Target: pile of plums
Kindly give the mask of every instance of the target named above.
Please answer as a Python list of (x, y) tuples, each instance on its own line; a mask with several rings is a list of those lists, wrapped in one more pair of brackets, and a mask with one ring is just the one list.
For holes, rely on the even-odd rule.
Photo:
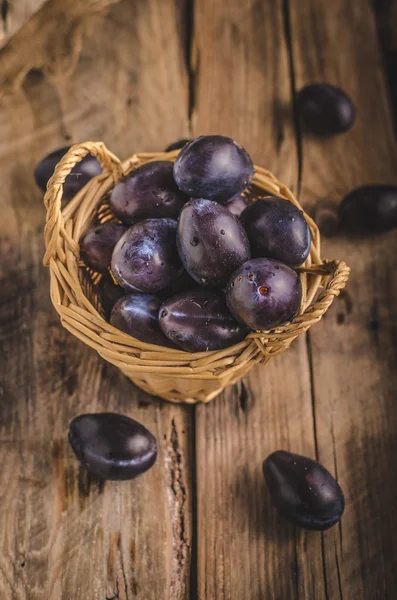
[[(322, 233), (326, 236), (332, 236), (339, 230), (347, 233), (360, 234), (384, 233), (397, 227), (397, 186), (388, 184), (370, 184), (355, 188), (347, 194), (339, 205), (321, 201), (315, 207), (313, 216)], [(339, 87), (323, 82), (306, 84), (296, 95), (296, 109), (303, 126), (303, 130), (322, 138), (347, 133), (353, 126), (356, 119), (356, 109), (349, 95)], [(101, 173), (101, 166), (93, 156), (87, 156), (74, 167), (64, 183), (64, 199), (69, 200), (93, 177)], [(34, 174), (37, 183), (44, 192), (49, 179), (52, 175), (56, 165), (70, 147), (63, 147), (48, 155), (36, 166)], [(200, 195), (207, 199), (218, 200), (238, 217), (248, 203), (243, 195), (237, 194), (229, 200), (225, 201)], [(172, 151), (183, 148), (193, 141), (187, 139), (181, 139), (169, 145), (165, 151)], [(181, 190), (191, 194), (181, 184)]]
[(247, 151), (230, 138), (215, 135), (200, 137), (185, 144), (174, 164), (170, 161), (152, 161), (135, 169), (114, 187), (109, 200), (111, 209), (119, 221), (94, 226), (84, 233), (80, 240), (80, 257), (87, 266), (105, 275), (100, 292), (112, 325), (141, 341), (185, 350), (191, 352), (222, 349), (243, 340), (249, 331), (270, 329), (291, 320), (299, 311), (302, 293), (300, 280), (295, 268), (301, 265), (308, 256), (311, 240), (310, 231), (302, 212), (289, 201), (279, 197), (266, 196), (249, 205), (244, 193), (252, 180), (255, 168)]

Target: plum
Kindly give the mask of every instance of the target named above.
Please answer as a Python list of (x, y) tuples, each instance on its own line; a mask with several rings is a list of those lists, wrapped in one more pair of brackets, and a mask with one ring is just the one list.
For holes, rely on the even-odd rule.
[(120, 224), (112, 222), (108, 222), (103, 224), (92, 227), (85, 232), (81, 237), (79, 241), (80, 247), (80, 257), (87, 266), (100, 273), (106, 272), (110, 265), (113, 250), (116, 244), (126, 231), (126, 227)]
[(227, 308), (225, 300), (222, 295), (203, 290), (204, 291), (190, 292), (174, 296), (165, 301), (160, 308), (159, 315), (159, 324), (165, 335), (173, 342), (188, 352), (195, 352), (222, 349), (237, 343), (244, 339), (247, 333), (247, 328), (238, 323), (232, 316)]
[[(74, 196), (85, 186), (88, 181), (102, 172), (102, 168), (98, 160), (91, 155), (87, 155), (73, 168), (70, 174), (66, 179), (63, 186), (63, 196), (66, 200), (70, 200)], [(62, 147), (44, 157), (36, 166), (34, 172), (35, 180), (38, 185), (45, 193), (48, 181), (53, 174), (56, 166), (61, 159), (68, 151), (71, 147)]]
[(138, 422), (126, 416), (115, 413), (94, 413), (80, 415), (72, 420), (70, 424), (68, 437), (72, 448), (81, 464), (91, 473), (100, 478), (107, 480), (128, 480), (133, 479), (147, 471), (155, 463), (157, 455), (157, 444), (154, 435)]
[(374, 184), (358, 187), (347, 194), (341, 203), (339, 209), (339, 214), (341, 227), (348, 232), (365, 233), (381, 233), (386, 232), (397, 227), (397, 186), (384, 184)]
[(333, 202), (325, 201), (320, 201), (312, 208), (312, 216), (318, 227), (322, 235), (326, 237), (331, 237), (337, 234), (339, 226), (339, 221), (338, 208)]
[(355, 121), (356, 111), (352, 101), (348, 95), (340, 88), (326, 83), (315, 83), (306, 86), (299, 91), (296, 102), (297, 110), (308, 130), (319, 135), (328, 135), (344, 133), (352, 127)]
[(237, 320), (254, 330), (265, 330), (273, 328), (292, 319), (298, 312), (301, 304), (302, 290), (300, 280), (296, 272), (286, 265), (273, 259), (257, 258), (246, 262), (232, 274), (226, 288), (226, 299), (228, 307)]
[(177, 232), (177, 248), (183, 264), (190, 275), (194, 279), (204, 287), (213, 288), (220, 288), (224, 286), (235, 269), (250, 258), (250, 249), (247, 236), (241, 223), (224, 207), (215, 202), (203, 199), (194, 199), (185, 205), (180, 214)]
[(173, 163), (169, 161), (154, 161), (145, 164), (132, 171), (129, 175), (116, 184), (111, 194), (109, 202), (113, 212), (124, 223), (131, 224), (147, 218), (177, 217), (183, 205), (188, 201), (189, 197), (180, 190), (174, 181), (173, 172)]
[(111, 311), (114, 305), (119, 299), (125, 295), (126, 291), (120, 286), (115, 284), (109, 272), (106, 272), (101, 278), (96, 288), (106, 319), (109, 320)]
[(248, 199), (244, 196), (240, 194), (226, 202), (224, 205), (234, 216), (239, 217), (245, 209), (249, 204)]
[(165, 152), (169, 152), (175, 150), (183, 148), (183, 147), (192, 140), (189, 139), (180, 139), (170, 144), (165, 150)]
[(176, 244), (176, 230), (177, 224), (175, 220), (164, 218), (162, 219), (148, 219), (135, 224), (126, 232), (116, 245), (113, 252), (111, 263), (111, 271), (116, 281), (127, 290), (148, 293), (154, 293), (169, 286), (174, 278), (179, 275), (183, 268), (178, 255)]
[(312, 459), (285, 451), (280, 450), (273, 453), (263, 462), (263, 469), (265, 478), (273, 503), (282, 516), (299, 526), (306, 529), (320, 531), (330, 528), (339, 521), (343, 513), (345, 504), (343, 492), (334, 477), (320, 464)]
[(248, 153), (232, 139), (224, 136), (216, 135), (201, 136), (192, 141), (183, 148), (177, 158), (174, 165), (174, 178), (179, 188), (193, 198), (204, 198), (223, 203), (244, 191), (251, 182), (254, 174), (254, 166)]
[(253, 257), (263, 257), (276, 259), (292, 267), (300, 266), (306, 259), (310, 251), (311, 239), (310, 230), (302, 211), (289, 201), (282, 198), (272, 196), (259, 199), (246, 208), (241, 215), (240, 219), (247, 233)]
[(188, 272), (183, 268), (174, 275), (170, 284), (168, 287), (158, 292), (159, 297), (163, 300), (180, 293), (191, 291), (195, 291), (202, 290), (202, 286), (190, 276)]
[(110, 319), (110, 323), (115, 327), (141, 341), (154, 344), (161, 346), (170, 346), (169, 340), (163, 335), (160, 329), (158, 321), (158, 315), (161, 304), (161, 300), (154, 295), (146, 294), (130, 293), (119, 299), (112, 309)]

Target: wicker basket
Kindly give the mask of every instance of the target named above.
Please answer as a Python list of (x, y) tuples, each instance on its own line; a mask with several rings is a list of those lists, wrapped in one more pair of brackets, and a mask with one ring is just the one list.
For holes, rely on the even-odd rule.
[[(107, 149), (103, 143), (86, 142), (72, 147), (57, 166), (48, 186), (44, 201), (47, 211), (45, 234), (46, 251), (43, 263), (51, 269), (51, 298), (65, 328), (94, 349), (106, 360), (115, 365), (140, 388), (152, 394), (173, 402), (184, 403), (208, 402), (219, 394), (223, 389), (239, 380), (257, 363), (265, 364), (273, 357), (288, 348), (292, 341), (320, 319), (347, 282), (350, 270), (343, 261), (322, 261), (320, 257), (320, 238), (318, 228), (309, 216), (305, 215), (312, 234), (312, 243), (309, 256), (299, 271), (303, 292), (300, 312), (292, 321), (272, 330), (253, 332), (241, 343), (219, 351), (189, 353), (141, 342), (116, 329), (103, 318), (94, 284), (100, 276), (86, 271), (79, 261), (79, 238), (93, 220), (105, 221), (113, 218), (106, 204), (106, 199), (116, 182), (133, 168), (151, 160), (174, 160), (179, 152), (136, 154), (123, 163)], [(75, 165), (90, 152), (103, 166), (103, 173), (89, 182), (62, 211), (61, 204), (64, 180)], [(300, 208), (299, 204), (287, 187), (283, 185), (268, 171), (256, 166), (256, 173), (247, 197), (252, 201), (264, 192), (286, 198)]]

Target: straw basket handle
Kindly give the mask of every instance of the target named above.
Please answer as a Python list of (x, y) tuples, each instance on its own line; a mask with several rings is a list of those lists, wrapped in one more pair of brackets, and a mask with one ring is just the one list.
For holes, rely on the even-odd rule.
[(47, 210), (46, 223), (44, 233), (46, 250), (43, 262), (45, 266), (49, 266), (50, 261), (57, 254), (57, 246), (59, 242), (59, 236), (61, 235), (74, 254), (78, 257), (78, 245), (68, 234), (65, 229), (65, 225), (62, 213), (61, 204), (63, 192), (63, 185), (67, 176), (68, 176), (76, 164), (89, 154), (97, 158), (101, 165), (104, 172), (100, 177), (112, 175), (115, 183), (122, 177), (123, 173), (121, 161), (113, 154), (110, 152), (102, 142), (86, 142), (71, 147), (56, 166), (54, 173), (47, 185), (47, 190), (44, 197), (44, 203)]
[[(308, 316), (311, 320), (315, 319), (319, 320), (328, 309), (332, 303), (334, 298), (339, 295), (341, 291), (345, 286), (348, 280), (351, 270), (349, 266), (344, 261), (334, 260), (331, 261), (325, 260), (322, 266), (313, 269), (314, 273), (326, 275), (331, 275), (324, 289), (319, 295), (315, 303), (308, 308), (303, 314), (297, 317), (298, 320)], [(310, 268), (306, 271), (310, 272)]]

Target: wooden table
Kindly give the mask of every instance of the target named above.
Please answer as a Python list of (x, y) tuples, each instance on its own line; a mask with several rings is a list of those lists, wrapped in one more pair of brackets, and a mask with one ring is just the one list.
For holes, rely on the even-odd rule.
[[(346, 192), (361, 183), (397, 181), (396, 144), (373, 14), (369, 0), (177, 0), (68, 0), (2, 2), (3, 48), (0, 52), (1, 292), (0, 334), (1, 344), (0, 599), (5, 600), (157, 600), (199, 598), (203, 600), (373, 600), (397, 597), (397, 319), (396, 232), (368, 239), (324, 238), (322, 256), (345, 259), (352, 267), (351, 284), (326, 317), (265, 368), (258, 368), (207, 406), (177, 407), (139, 391), (115, 369), (63, 329), (49, 299), (49, 272), (42, 266), (44, 209), (32, 175), (33, 167), (46, 152), (63, 145), (86, 140), (102, 140), (122, 159), (137, 151), (158, 151), (175, 139), (209, 133), (230, 134), (248, 149), (256, 162), (268, 168), (295, 191), (308, 211), (318, 200), (338, 203)], [(97, 484), (79, 467), (66, 440), (69, 421), (79, 413), (103, 410), (127, 413), (143, 423), (158, 437), (159, 455), (155, 467), (135, 482)], [(302, 531), (279, 518), (270, 504), (261, 471), (262, 459), (279, 447), (317, 458), (337, 476), (346, 496), (346, 510), (341, 524), (322, 534)], [(326, 81), (344, 87), (358, 107), (357, 123), (349, 134), (328, 139), (316, 139), (301, 130), (292, 109), (296, 90), (311, 81)]]

